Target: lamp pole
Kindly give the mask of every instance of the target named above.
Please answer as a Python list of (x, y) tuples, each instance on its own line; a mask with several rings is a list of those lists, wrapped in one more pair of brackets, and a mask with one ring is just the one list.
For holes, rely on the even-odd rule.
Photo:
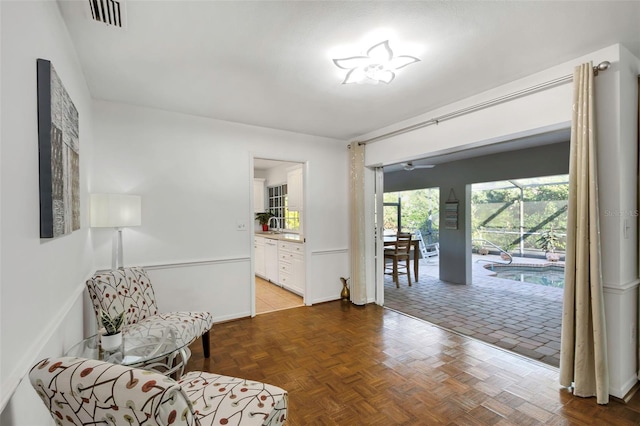
[(122, 227), (116, 227), (113, 239), (112, 250), (112, 270), (116, 270), (123, 267), (123, 250)]

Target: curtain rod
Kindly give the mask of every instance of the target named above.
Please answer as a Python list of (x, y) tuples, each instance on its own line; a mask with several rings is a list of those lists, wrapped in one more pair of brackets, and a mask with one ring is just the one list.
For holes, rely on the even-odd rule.
[[(535, 93), (541, 90), (561, 84), (572, 80), (574, 75), (567, 75), (546, 82), (484, 102), (449, 113), (396, 130), (359, 142), (359, 143), (364, 144), (388, 138), (435, 124), (438, 124), (443, 121), (473, 112), (495, 105), (530, 94)], [(608, 61), (603, 61), (592, 69), (596, 77), (600, 71), (604, 71), (610, 68), (611, 63)]]

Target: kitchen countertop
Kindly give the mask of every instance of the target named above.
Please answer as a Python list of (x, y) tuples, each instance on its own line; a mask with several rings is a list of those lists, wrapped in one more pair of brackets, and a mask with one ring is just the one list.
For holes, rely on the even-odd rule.
[(297, 243), (304, 243), (304, 238), (300, 234), (290, 233), (285, 232), (281, 233), (268, 232), (256, 231), (255, 236), (263, 237), (265, 238)]

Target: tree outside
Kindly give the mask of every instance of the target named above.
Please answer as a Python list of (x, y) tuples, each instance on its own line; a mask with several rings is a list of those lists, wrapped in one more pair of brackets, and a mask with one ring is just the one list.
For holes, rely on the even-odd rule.
[(554, 183), (554, 181), (567, 181), (567, 176), (555, 177), (519, 180), (514, 183), (521, 185), (523, 199), (520, 201), (521, 189), (517, 187), (482, 190), (472, 189), (472, 233), (475, 247), (483, 244), (477, 240), (487, 240), (510, 252), (518, 252), (520, 245), (520, 203), (523, 202), (523, 248), (529, 252), (544, 252), (540, 246), (539, 239), (544, 232), (552, 232), (558, 236), (557, 250), (564, 250), (566, 242), (568, 183)]
[[(568, 186), (568, 175), (533, 178), (476, 185), (472, 192), (471, 208), (472, 216), (472, 236), (476, 248), (483, 245), (476, 240), (487, 240), (508, 251), (517, 253), (520, 247), (520, 203), (523, 202), (523, 245), (526, 252), (540, 254), (544, 253), (538, 241), (543, 233), (552, 232), (559, 237), (555, 251), (564, 251), (566, 241)], [(439, 187), (416, 190), (384, 193), (383, 201), (389, 204), (384, 209), (384, 233), (395, 235), (398, 231), (398, 203), (400, 207), (401, 231), (410, 232), (421, 231), (426, 244), (439, 242)], [(476, 189), (484, 186), (490, 189)], [(522, 187), (522, 202), (520, 199)]]
[[(383, 199), (385, 203), (400, 203), (401, 216), (400, 221), (403, 232), (414, 232), (419, 229), (423, 235), (424, 241), (428, 244), (438, 242), (439, 220), (439, 188), (430, 188), (426, 189), (385, 193)], [(385, 206), (384, 211), (384, 230), (386, 234), (396, 234), (398, 231), (398, 208), (395, 206)]]

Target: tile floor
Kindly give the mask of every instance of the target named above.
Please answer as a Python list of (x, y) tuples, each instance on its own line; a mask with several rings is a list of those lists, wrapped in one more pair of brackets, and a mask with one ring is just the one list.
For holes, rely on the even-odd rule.
[(258, 314), (296, 307), (303, 306), (303, 298), (276, 285), (259, 277), (256, 277), (256, 314)]
[[(491, 277), (490, 272), (482, 267), (483, 263), (473, 260), (473, 283), (469, 285), (452, 284), (439, 280), (438, 261), (433, 259), (421, 260), (419, 281), (408, 288), (405, 277), (401, 277), (400, 288), (396, 288), (390, 276), (385, 277), (385, 306), (437, 325), (557, 367), (559, 363), (562, 303), (563, 289)], [(534, 263), (547, 262), (540, 259), (516, 259), (517, 263), (529, 262)]]

